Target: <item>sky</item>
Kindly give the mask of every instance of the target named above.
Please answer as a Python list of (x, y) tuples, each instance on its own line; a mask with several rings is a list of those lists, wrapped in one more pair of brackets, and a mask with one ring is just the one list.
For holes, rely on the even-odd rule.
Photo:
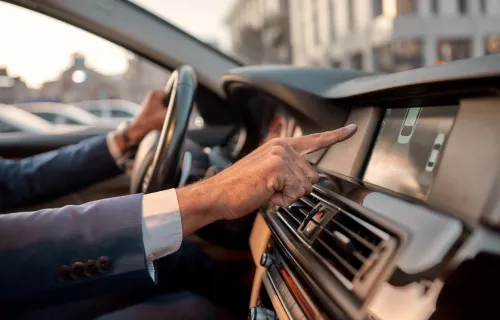
[[(125, 71), (129, 55), (126, 51), (114, 44), (72, 26), (32, 11), (9, 4), (0, 2), (0, 39), (1, 46), (0, 55), (0, 66), (6, 66), (10, 76), (21, 76), (30, 87), (38, 88), (46, 81), (54, 79), (66, 68), (70, 65), (72, 53), (77, 52), (84, 54), (88, 66), (106, 74), (116, 74)], [(230, 6), (236, 0), (137, 0), (136, 2), (187, 32), (205, 41), (217, 41), (222, 48), (227, 50), (230, 46), (228, 32), (222, 21)], [(11, 29), (13, 32), (4, 32)]]

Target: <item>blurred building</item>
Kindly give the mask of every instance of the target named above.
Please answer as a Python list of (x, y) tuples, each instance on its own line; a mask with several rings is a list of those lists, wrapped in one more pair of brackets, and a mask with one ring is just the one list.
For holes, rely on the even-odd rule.
[(232, 40), (232, 48), (235, 55), (250, 64), (267, 63), (282, 63), (286, 64), (292, 62), (292, 55), (290, 33), (289, 6), (289, 0), (237, 0), (224, 21), (230, 29)]
[(128, 68), (124, 74), (114, 77), (114, 81), (120, 88), (121, 98), (138, 103), (142, 102), (142, 101), (148, 92), (155, 89), (162, 89), (166, 84), (170, 75), (170, 72), (138, 56), (133, 56), (129, 61)]
[(293, 63), (300, 65), (328, 65), (334, 67), (354, 68), (390, 72), (398, 71), (460, 59), (496, 53), (500, 53), (500, 0), (308, 0), (290, 0), (291, 40), (293, 51)]
[(120, 98), (120, 89), (112, 80), (109, 76), (104, 75), (86, 66), (84, 56), (77, 53), (73, 55), (73, 61), (70, 67), (61, 73), (59, 77), (53, 81), (45, 82), (38, 92), (39, 98), (58, 98), (62, 101), (68, 103), (87, 100), (112, 99)]
[(7, 68), (0, 66), (0, 103), (11, 104), (9, 103), (14, 103), (17, 101), (29, 99), (31, 98), (33, 93), (31, 89), (29, 89), (23, 80), (19, 77), (15, 77), (9, 76)]

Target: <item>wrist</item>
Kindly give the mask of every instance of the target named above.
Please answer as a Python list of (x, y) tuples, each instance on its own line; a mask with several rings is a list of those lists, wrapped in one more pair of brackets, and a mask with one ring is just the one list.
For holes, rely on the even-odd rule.
[(130, 123), (130, 124), (125, 130), (124, 134), (127, 136), (130, 142), (136, 142), (142, 139), (142, 138), (148, 133), (144, 131), (143, 126), (142, 126), (135, 121), (134, 121)]
[(127, 144), (120, 132), (118, 130), (114, 130), (116, 131), (111, 132), (111, 135), (113, 140), (115, 144), (118, 149), (119, 153), (122, 154), (124, 153), (127, 147)]
[(220, 219), (217, 207), (217, 191), (207, 185), (207, 180), (184, 187), (176, 190), (182, 222), (184, 236), (191, 234), (203, 227)]

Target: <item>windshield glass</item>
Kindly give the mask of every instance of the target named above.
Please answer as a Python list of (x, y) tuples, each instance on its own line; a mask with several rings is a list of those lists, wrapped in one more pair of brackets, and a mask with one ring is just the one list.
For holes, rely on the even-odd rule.
[(228, 55), (234, 55), (231, 49), (230, 32), (224, 21), (226, 16), (231, 8), (235, 4), (235, 0), (184, 0), (180, 1), (176, 0), (129, 0), (179, 28), (180, 29)]
[(203, 41), (248, 64), (288, 64), (364, 70), (391, 73), (480, 56), (500, 53), (500, 25), (497, 20), (500, 13), (500, 2), (495, 0), (459, 1), (413, 0), (372, 0), (368, 1), (306, 0), (134, 0), (139, 5)]
[[(130, 0), (124, 4), (145, 9), (198, 39), (246, 64), (287, 64), (391, 73), (480, 56), (500, 53), (500, 0), (460, 1), (439, 1), (419, 0), (373, 0), (367, 1), (309, 0)], [(0, 51), (0, 103), (7, 104), (34, 102), (50, 102), (84, 106), (86, 101), (99, 101), (98, 106), (90, 111), (99, 118), (122, 118), (124, 113), (111, 108), (112, 101), (123, 101), (138, 106), (150, 90), (162, 88), (169, 78), (169, 71), (128, 50), (99, 36), (32, 10), (0, 1), (0, 32), (3, 46)], [(202, 119), (194, 120), (198, 115), (195, 109), (192, 123), (203, 123)], [(168, 45), (182, 47), (183, 42)]]

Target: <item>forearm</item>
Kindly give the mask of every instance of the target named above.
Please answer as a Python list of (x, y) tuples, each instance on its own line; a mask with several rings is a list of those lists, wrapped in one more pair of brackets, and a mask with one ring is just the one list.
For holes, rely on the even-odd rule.
[(0, 165), (0, 211), (22, 206), (34, 204), (56, 198), (75, 191), (114, 176), (121, 172), (110, 153), (107, 145), (105, 136), (100, 136), (82, 141), (78, 144), (65, 147), (57, 150), (20, 160), (1, 160)]
[(210, 179), (182, 188), (176, 190), (179, 207), (182, 223), (182, 230), (184, 238), (192, 234), (203, 227), (219, 219), (218, 214), (218, 207), (221, 203), (217, 203), (220, 198), (217, 194), (222, 189), (221, 186), (211, 186), (211, 180)]

